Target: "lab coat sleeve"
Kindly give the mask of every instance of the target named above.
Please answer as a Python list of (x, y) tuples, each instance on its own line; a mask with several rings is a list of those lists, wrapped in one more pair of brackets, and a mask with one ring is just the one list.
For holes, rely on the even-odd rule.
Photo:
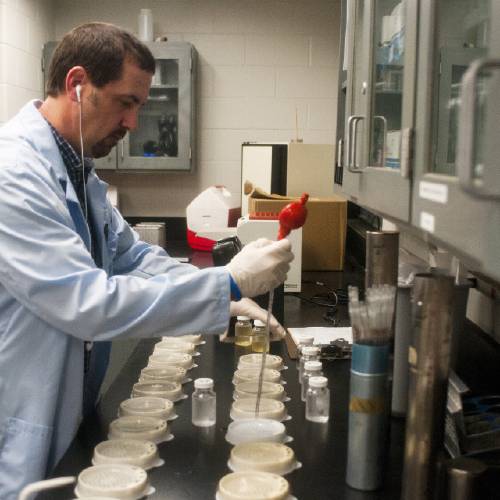
[(128, 224), (117, 210), (108, 203), (108, 210), (110, 210), (112, 215), (112, 221), (110, 233), (116, 239), (112, 246), (116, 247), (116, 253), (113, 263), (113, 274), (129, 274), (146, 278), (149, 278), (158, 274), (168, 272), (171, 278), (174, 276), (179, 276), (198, 271), (198, 268), (189, 264), (180, 263), (175, 259), (171, 258), (165, 250), (158, 246), (149, 244), (140, 240), (137, 234)]
[[(108, 340), (120, 337), (141, 337), (195, 333), (221, 333), (226, 329), (229, 319), (230, 286), (228, 273), (223, 267), (198, 270), (189, 268), (189, 272), (181, 272), (177, 269), (153, 276), (148, 279), (130, 275), (109, 276), (95, 265), (82, 240), (75, 229), (66, 204), (64, 194), (56, 177), (40, 167), (41, 158), (19, 154), (22, 160), (13, 165), (0, 165), (0, 282), (14, 298), (42, 320), (65, 333), (86, 340)], [(129, 244), (123, 239), (118, 243), (124, 247), (117, 252), (117, 270), (125, 270), (127, 265), (140, 260), (140, 244)], [(147, 270), (151, 256), (143, 255), (142, 262)]]

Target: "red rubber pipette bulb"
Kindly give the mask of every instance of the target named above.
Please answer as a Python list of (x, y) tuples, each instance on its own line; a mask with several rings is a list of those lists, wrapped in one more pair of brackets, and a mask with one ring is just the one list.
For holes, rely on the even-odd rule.
[(278, 240), (285, 238), (293, 229), (297, 229), (303, 226), (306, 220), (307, 212), (306, 204), (309, 197), (308, 193), (304, 193), (299, 201), (291, 202), (282, 209), (279, 214), (279, 227)]

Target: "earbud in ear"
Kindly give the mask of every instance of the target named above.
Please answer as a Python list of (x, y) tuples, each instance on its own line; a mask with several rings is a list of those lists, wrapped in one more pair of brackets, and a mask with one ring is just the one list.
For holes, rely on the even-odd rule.
[(77, 100), (78, 103), (81, 103), (81, 85), (78, 84), (75, 89), (76, 90)]

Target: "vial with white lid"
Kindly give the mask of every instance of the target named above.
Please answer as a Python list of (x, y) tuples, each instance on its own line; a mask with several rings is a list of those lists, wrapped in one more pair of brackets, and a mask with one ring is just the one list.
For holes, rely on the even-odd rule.
[(237, 316), (237, 321), (235, 325), (235, 341), (236, 353), (238, 357), (241, 355), (251, 353), (252, 341), (252, 321), (250, 317), (244, 316)]
[(303, 376), (305, 362), (310, 361), (319, 361), (319, 353), (320, 351), (318, 347), (312, 346), (304, 346), (302, 350), (302, 355), (300, 359), (299, 366), (299, 383), (302, 384), (302, 380)]
[(330, 396), (330, 392), (327, 386), (328, 381), (326, 377), (319, 376), (321, 377), (310, 377), (308, 382), (309, 386), (306, 396), (306, 419), (313, 422), (324, 423), (328, 422), (329, 416)]
[(192, 424), (199, 427), (208, 427), (214, 425), (216, 421), (216, 395), (213, 389), (213, 380), (210, 378), (197, 378), (194, 383), (195, 390), (192, 395)]
[(254, 327), (252, 333), (252, 352), (256, 353), (269, 352), (269, 344), (268, 339), (266, 333), (266, 323), (260, 320), (256, 319), (254, 321)]
[(314, 337), (312, 336), (300, 336), (298, 340), (297, 348), (298, 358), (297, 363), (297, 367), (299, 366), (301, 357), (302, 357), (302, 349), (307, 346), (312, 346), (314, 342)]
[(304, 401), (306, 400), (306, 395), (308, 387), (308, 382), (311, 377), (318, 376), (323, 376), (322, 369), (322, 363), (319, 361), (306, 361), (304, 367), (304, 371), (302, 380), (301, 395), (301, 400)]

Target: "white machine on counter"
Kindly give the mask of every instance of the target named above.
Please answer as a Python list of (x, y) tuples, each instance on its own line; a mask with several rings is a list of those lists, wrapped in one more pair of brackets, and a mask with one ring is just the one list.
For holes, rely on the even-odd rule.
[[(238, 220), (236, 232), (237, 236), (243, 245), (260, 238), (266, 238), (272, 240), (276, 240), (278, 235), (279, 225), (278, 220), (252, 219), (247, 215)], [(294, 255), (294, 259), (291, 263), (290, 271), (288, 272), (287, 279), (284, 284), (284, 292), (301, 292), (302, 247), (302, 228), (291, 232), (287, 238), (290, 242), (292, 246), (292, 251)]]

